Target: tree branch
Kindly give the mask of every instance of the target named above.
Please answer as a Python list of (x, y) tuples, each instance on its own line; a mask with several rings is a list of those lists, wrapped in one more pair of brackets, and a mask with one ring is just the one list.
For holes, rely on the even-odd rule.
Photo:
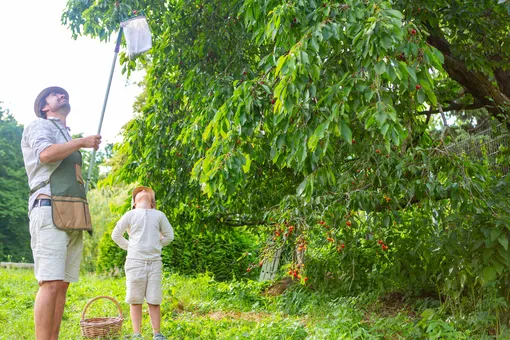
[(473, 110), (482, 108), (486, 107), (486, 106), (480, 103), (467, 104), (453, 103), (449, 103), (451, 104), (447, 107), (442, 109), (443, 110), (437, 109), (438, 110), (421, 111), (417, 113), (420, 115), (426, 115), (437, 114), (443, 112), (456, 111), (469, 110)]
[(456, 81), (460, 84), (480, 103), (494, 116), (501, 122), (505, 122), (509, 119), (504, 116), (504, 108), (510, 104), (510, 98), (494, 86), (488, 77), (482, 73), (469, 69), (464, 61), (454, 56), (451, 50), (449, 42), (444, 37), (440, 28), (427, 25), (431, 34), (427, 39), (427, 43), (436, 48), (443, 53), (444, 59), (443, 67), (452, 79)]

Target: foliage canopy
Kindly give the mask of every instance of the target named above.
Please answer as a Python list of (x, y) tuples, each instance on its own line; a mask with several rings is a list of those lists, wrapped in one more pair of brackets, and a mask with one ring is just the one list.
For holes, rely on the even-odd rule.
[(63, 19), (75, 36), (88, 35), (105, 40), (118, 29), (119, 21), (135, 10), (146, 14), (154, 37), (151, 53), (131, 62), (122, 53), (121, 62), (128, 73), (138, 65), (146, 69), (145, 91), (137, 107), (141, 114), (127, 126), (124, 142), (115, 150), (122, 159), (112, 178), (152, 184), (176, 223), (198, 223), (205, 226), (246, 225), (266, 226), (277, 245), (290, 244), (297, 246), (291, 261), (299, 265), (304, 252), (309, 259), (321, 259), (315, 269), (299, 267), (301, 277), (318, 269), (340, 276), (349, 288), (371, 285), (442, 290), (456, 301), (470, 286), (497, 287), (503, 292), (509, 279), (510, 259), (508, 240), (510, 224), (509, 179), (504, 175), (508, 150), (501, 146), (497, 160), (487, 158), (484, 149), (477, 160), (454, 152), (448, 145), (476, 130), (500, 123), (507, 126), (510, 91), (510, 38), (509, 3), (505, 1), (416, 1), (348, 0), (343, 3), (311, 0), (167, 1), (69, 1)]
[(0, 106), (0, 260), (5, 261), (5, 260), (17, 262), (29, 262), (33, 259), (30, 247), (30, 237), (28, 229), (27, 203), (28, 191), (27, 178), (24, 167), (23, 158), (20, 146), (23, 129), (9, 112)]

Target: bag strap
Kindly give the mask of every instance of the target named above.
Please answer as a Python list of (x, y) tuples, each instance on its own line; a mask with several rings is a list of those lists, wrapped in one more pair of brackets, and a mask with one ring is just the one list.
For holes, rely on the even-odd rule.
[(51, 122), (56, 126), (63, 136), (67, 142), (69, 141), (67, 137), (62, 130), (58, 125), (53, 119), (50, 119)]
[(31, 195), (41, 188), (47, 185), (50, 181), (50, 179), (46, 179), (48, 180), (45, 180), (41, 182), (33, 188), (30, 190), (29, 195)]
[[(46, 180), (41, 182), (33, 188), (30, 190), (29, 195), (31, 195), (41, 188), (47, 185), (50, 181), (50, 179), (48, 179)], [(58, 129), (67, 142), (68, 141), (69, 141), (67, 137), (62, 130), (58, 125), (53, 119), (49, 119)]]

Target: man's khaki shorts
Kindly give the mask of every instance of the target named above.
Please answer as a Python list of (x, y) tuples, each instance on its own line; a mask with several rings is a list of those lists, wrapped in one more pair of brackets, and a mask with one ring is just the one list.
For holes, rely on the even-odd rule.
[(83, 235), (82, 231), (64, 231), (55, 227), (52, 220), (51, 206), (42, 206), (32, 208), (29, 216), (30, 222), (31, 246), (34, 259), (34, 270), (35, 276), (39, 283), (46, 281), (61, 280), (68, 282), (74, 282), (78, 281), (83, 247)]
[(156, 305), (160, 305), (162, 301), (161, 285), (162, 285), (162, 260), (143, 260), (131, 259), (127, 258), (125, 263), (126, 283), (126, 298), (125, 302), (129, 304), (143, 304), (145, 298), (148, 304)]

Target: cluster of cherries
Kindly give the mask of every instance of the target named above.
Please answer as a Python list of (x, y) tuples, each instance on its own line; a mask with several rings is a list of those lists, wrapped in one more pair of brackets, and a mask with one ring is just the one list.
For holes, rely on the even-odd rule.
[(384, 251), (388, 249), (388, 246), (381, 240), (376, 241), (381, 245), (382, 250)]
[[(295, 269), (290, 268), (288, 272), (288, 275), (291, 276), (296, 279), (301, 279), (300, 271), (299, 267), (304, 268), (304, 264), (297, 264)], [(305, 282), (308, 281), (308, 277), (304, 277), (303, 279)]]

